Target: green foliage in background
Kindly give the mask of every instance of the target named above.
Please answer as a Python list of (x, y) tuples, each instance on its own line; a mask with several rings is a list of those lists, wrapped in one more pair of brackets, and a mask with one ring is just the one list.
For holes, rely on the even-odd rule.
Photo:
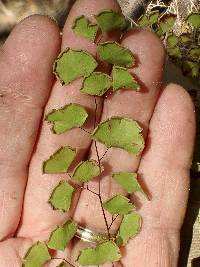
[(186, 18), (185, 22), (187, 31), (179, 35), (175, 34), (175, 24), (177, 21), (177, 17), (173, 14), (168, 13), (164, 14), (158, 10), (156, 11), (149, 11), (138, 19), (137, 23), (140, 27), (144, 28), (148, 28), (159, 36), (165, 45), (170, 59), (172, 61), (179, 65), (185, 75), (188, 75), (194, 78), (200, 77), (200, 17), (200, 13), (192, 13)]

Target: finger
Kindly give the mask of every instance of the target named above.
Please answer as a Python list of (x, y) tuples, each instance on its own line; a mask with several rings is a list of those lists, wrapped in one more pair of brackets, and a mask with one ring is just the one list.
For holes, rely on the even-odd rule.
[(189, 189), (189, 172), (191, 164), (194, 144), (195, 128), (194, 107), (190, 98), (184, 89), (179, 86), (173, 84), (166, 87), (158, 101), (152, 118), (150, 124), (146, 151), (143, 155), (139, 169), (139, 174), (147, 185), (152, 196), (152, 200), (142, 202), (140, 212), (143, 219), (143, 225), (141, 233), (127, 245), (125, 256), (122, 262), (127, 267), (132, 266), (134, 261), (135, 267), (177, 266), (177, 262), (179, 249), (179, 233), (184, 217)]
[[(159, 39), (151, 33), (147, 31), (136, 30), (129, 33), (122, 42), (123, 46), (128, 47), (136, 56), (138, 60), (138, 67), (131, 69), (132, 74), (137, 76), (140, 81), (142, 81), (142, 87), (141, 92), (127, 91), (119, 91), (109, 97), (104, 101), (104, 105), (102, 119), (103, 121), (114, 116), (121, 116), (136, 119), (145, 129), (144, 136), (147, 130), (149, 119), (150, 119), (159, 94), (164, 60), (164, 52), (163, 47)], [(102, 162), (105, 170), (101, 179), (101, 193), (103, 200), (107, 199), (118, 193), (124, 193), (120, 187), (111, 179), (112, 172), (125, 171), (136, 171), (139, 163), (140, 157), (135, 157), (120, 149), (112, 148), (107, 153)], [(74, 218), (78, 221), (83, 223), (89, 227), (105, 231), (105, 221), (103, 216), (99, 199), (94, 195), (87, 191), (83, 191), (81, 194), (80, 200), (77, 207)], [(89, 188), (98, 193), (98, 181), (94, 180), (89, 183)], [(98, 152), (101, 158), (105, 151), (105, 146), (98, 144)], [(91, 156), (92, 158), (96, 158), (96, 152), (93, 145)], [(111, 217), (107, 214), (107, 218), (110, 224)], [(93, 205), (88, 206), (88, 203), (93, 203)], [(149, 74), (149, 70), (151, 70), (151, 74)]]
[[(0, 126), (1, 130), (0, 135), (0, 185), (0, 240), (6, 237), (13, 235), (19, 222), (27, 176), (27, 170), (37, 135), (40, 121), (43, 111), (43, 107), (46, 103), (53, 80), (53, 76), (51, 72), (52, 64), (58, 51), (60, 44), (59, 31), (54, 22), (46, 17), (38, 16), (32, 16), (19, 23), (8, 38), (3, 48), (0, 52), (0, 114), (1, 112)], [(45, 49), (48, 45), (48, 50)]]
[[(58, 211), (54, 211), (48, 203), (49, 197), (53, 189), (61, 179), (68, 179), (67, 175), (49, 175), (42, 174), (42, 164), (46, 159), (62, 146), (68, 145), (77, 149), (77, 161), (83, 159), (91, 143), (90, 135), (80, 129), (74, 129), (61, 135), (56, 135), (51, 132), (50, 125), (44, 122), (42, 128), (36, 151), (31, 162), (30, 169), (30, 174), (26, 193), (22, 225), (19, 234), (21, 236), (33, 236), (37, 239), (42, 237), (41, 233), (44, 233), (44, 238), (48, 235), (50, 230), (55, 227), (55, 225), (62, 222), (72, 215), (79, 193), (74, 194), (73, 204), (69, 213), (63, 214)], [(85, 15), (90, 21), (94, 21), (94, 14), (96, 14), (103, 9), (110, 9), (119, 10), (117, 3), (113, 0), (106, 1), (102, 0), (98, 1), (80, 0), (75, 3), (72, 9), (67, 20), (64, 28), (62, 46), (63, 49), (67, 47), (83, 49), (95, 56), (96, 54), (96, 45), (85, 39), (75, 34), (72, 29), (72, 26), (76, 18), (81, 15)], [(56, 81), (46, 108), (46, 113), (53, 109), (57, 109), (62, 107), (69, 103), (78, 103), (90, 110), (90, 114), (87, 125), (87, 130), (90, 131), (93, 127), (95, 103), (93, 97), (81, 94), (80, 91), (82, 79), (79, 79), (67, 86), (63, 86), (58, 82)], [(115, 35), (110, 35), (104, 34), (101, 40), (107, 40), (111, 37), (116, 39)], [(101, 103), (99, 100), (99, 104), (98, 115), (101, 111)], [(34, 233), (33, 233), (31, 225), (36, 225)]]
[(27, 239), (14, 238), (10, 238), (2, 242), (0, 242), (0, 267), (12, 267), (10, 266), (18, 267), (22, 266), (22, 260), (21, 260), (27, 252), (27, 251), (30, 247), (32, 244), (31, 240)]
[[(123, 116), (135, 119), (145, 128), (144, 135), (146, 134), (149, 121), (152, 115), (153, 110), (159, 95), (164, 61), (164, 52), (163, 47), (160, 41), (156, 36), (149, 32), (140, 30), (131, 32), (123, 39), (122, 44), (130, 49), (136, 56), (139, 62), (138, 67), (130, 70), (141, 81), (142, 87), (141, 92), (125, 91), (119, 91), (104, 101), (104, 106), (102, 118), (103, 121), (113, 116)], [(108, 151), (102, 162), (105, 171), (101, 180), (101, 195), (103, 200), (107, 199), (117, 194), (125, 194), (121, 188), (112, 180), (111, 176), (112, 172), (125, 171), (136, 171), (139, 163), (140, 157), (134, 157), (122, 150), (114, 148)], [(95, 229), (106, 232), (105, 218), (102, 214), (102, 209), (98, 198), (93, 194), (87, 191), (82, 191), (74, 216), (75, 220), (91, 229)], [(78, 242), (73, 251), (72, 259), (76, 259), (77, 252), (85, 244)], [(98, 181), (95, 180), (89, 183), (89, 188), (94, 191), (98, 192)], [(98, 152), (101, 158), (105, 151), (105, 146), (98, 144)], [(119, 220), (116, 220), (110, 231), (115, 232), (119, 225)], [(106, 212), (106, 216), (109, 226), (112, 221), (110, 215)], [(91, 154), (91, 158), (96, 158), (96, 152), (93, 146)], [(151, 75), (149, 75), (149, 69), (151, 69)], [(155, 52), (157, 56), (154, 56)]]

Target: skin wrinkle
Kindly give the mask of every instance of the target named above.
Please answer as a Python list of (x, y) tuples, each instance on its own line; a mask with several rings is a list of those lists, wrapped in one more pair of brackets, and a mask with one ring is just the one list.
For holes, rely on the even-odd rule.
[[(10, 208), (12, 206), (15, 207), (17, 198), (16, 192), (11, 192), (11, 194), (8, 190), (8, 192), (4, 191), (1, 192), (2, 197), (0, 199), (0, 207), (1, 213), (0, 217), (1, 221), (3, 221), (2, 219), (6, 212), (8, 207), (8, 203)], [(12, 202), (8, 201), (11, 200)]]
[[(5, 192), (3, 191), (2, 195), (3, 195), (0, 199), (0, 221), (3, 221), (2, 217), (3, 218), (4, 217), (5, 205)], [(1, 233), (0, 231), (0, 235), (1, 237)]]
[[(171, 209), (171, 205), (170, 207), (167, 207), (164, 198), (161, 197), (161, 200), (159, 200), (159, 203), (154, 203), (154, 207), (152, 209), (153, 213), (153, 217), (151, 214), (151, 217), (148, 218), (148, 212), (146, 212), (147, 221), (145, 221), (145, 226), (150, 227), (152, 227), (154, 224), (154, 228), (156, 224), (156, 228), (160, 228), (161, 225), (164, 229), (172, 231), (177, 231), (180, 229), (175, 225), (176, 226), (172, 226), (172, 224), (169, 224), (169, 220), (166, 219), (168, 218), (163, 218), (163, 209), (165, 206), (166, 213), (167, 215), (167, 208)], [(164, 185), (165, 182), (166, 184), (166, 179), (161, 179), (165, 181), (163, 182), (162, 183), (162, 189), (160, 189), (162, 193), (161, 192), (160, 196), (164, 196), (166, 191)], [(176, 195), (176, 192), (174, 192), (174, 188), (173, 186), (173, 191), (170, 193), (169, 200), (170, 201), (171, 196)], [(176, 178), (174, 183), (173, 181), (173, 184), (176, 183)], [(182, 206), (186, 204), (182, 203)], [(171, 181), (167, 181), (168, 183)], [(180, 185), (179, 188), (180, 190)], [(175, 185), (176, 187), (176, 184)]]
[[(169, 258), (170, 260), (169, 261), (172, 266), (173, 266), (173, 262), (176, 262), (176, 259), (177, 257), (174, 252), (175, 252), (171, 243), (169, 236), (168, 237), (167, 242), (169, 250)], [(175, 259), (174, 261), (172, 260)]]
[[(162, 217), (162, 206), (165, 206), (163, 205), (164, 199), (162, 198), (159, 204), (160, 204), (158, 210), (160, 211), (159, 213), (158, 220), (158, 224), (161, 225), (162, 225), (161, 219)], [(160, 177), (161, 179), (161, 181), (163, 181), (161, 185), (160, 186), (160, 194), (161, 196), (164, 195), (165, 189), (166, 179), (162, 179), (162, 177)]]
[[(21, 209), (20, 202), (22, 201), (20, 193), (18, 194), (20, 195), (16, 195), (16, 192), (12, 192), (6, 191), (8, 192), (4, 192), (3, 196), (3, 200), (1, 208), (2, 215), (1, 220), (2, 225), (1, 227), (0, 236), (0, 240), (4, 240), (8, 238), (13, 236), (16, 230), (12, 223), (12, 221), (7, 222), (6, 219), (9, 213), (11, 213), (15, 214), (16, 210), (20, 210)], [(20, 217), (18, 217), (15, 222), (15, 224), (17, 224), (19, 223)], [(7, 235), (4, 234), (7, 233)], [(1, 204), (1, 199), (0, 202)]]
[[(2, 96), (2, 101), (7, 101), (7, 104), (11, 104), (10, 108), (11, 107), (13, 107), (12, 102), (16, 103), (20, 105), (22, 104), (26, 104), (26, 103), (33, 107), (38, 107), (38, 103), (36, 106), (34, 106), (33, 99), (32, 97), (18, 89), (19, 88), (19, 84), (14, 90), (12, 85), (12, 89), (8, 86), (4, 86), (4, 87), (0, 89), (0, 93)], [(41, 108), (43, 108), (42, 106)]]
[[(0, 242), (0, 267), (21, 267), (21, 261), (24, 254), (31, 245), (32, 241), (29, 239), (25, 239), (27, 240), (21, 239), (15, 240), (12, 238), (7, 240), (3, 242)], [(8, 254), (4, 253), (7, 249), (9, 253)], [(13, 254), (14, 254), (12, 257), (10, 256)]]
[[(13, 155), (18, 151), (19, 154), (15, 158), (15, 162), (16, 162), (23, 158), (24, 159), (24, 163), (23, 168), (27, 168), (29, 162), (25, 159), (28, 157), (24, 153), (23, 148), (23, 144), (24, 140), (19, 135), (15, 135), (13, 134), (19, 132), (18, 130), (18, 126), (15, 122), (21, 120), (26, 112), (31, 112), (31, 111), (35, 113), (35, 117), (28, 117), (25, 125), (22, 124), (20, 131), (24, 130), (35, 122), (39, 125), (39, 121), (40, 115), (42, 110), (40, 109), (36, 110), (35, 108), (31, 108), (28, 111), (26, 107), (25, 110), (19, 106), (15, 108), (14, 112), (10, 111), (11, 115), (9, 115), (9, 120), (8, 122), (3, 120), (1, 120), (0, 125), (7, 124), (7, 127), (3, 128), (2, 133), (1, 131), (2, 137), (2, 141), (5, 140), (2, 145), (1, 153), (0, 154), (0, 158), (3, 158), (4, 163), (6, 160), (12, 164), (13, 159)], [(30, 126), (29, 134), (27, 137), (29, 140), (30, 138), (35, 139), (35, 135), (37, 130), (37, 128), (33, 128), (32, 130)], [(12, 147), (10, 143), (10, 142), (7, 141), (10, 137), (12, 141)], [(22, 167), (20, 164), (20, 168), (22, 169)], [(15, 168), (18, 169), (18, 166)]]
[[(151, 264), (150, 266), (159, 267), (171, 267), (176, 265), (172, 264), (173, 256), (168, 252), (170, 252), (169, 247), (168, 237), (166, 233), (161, 231), (152, 231), (148, 230), (150, 231), (145, 231), (144, 238), (145, 241), (142, 247), (140, 244), (140, 248), (142, 253), (141, 265), (135, 265), (136, 267), (143, 266), (148, 266), (151, 262), (152, 266)], [(126, 267), (132, 266), (131, 263)], [(156, 255), (155, 251), (157, 251)]]
[[(31, 91), (35, 89), (35, 86), (31, 85), (33, 81), (29, 80), (31, 81), (12, 81), (6, 82), (4, 86), (0, 88), (0, 93), (2, 97), (0, 99), (4, 105), (2, 105), (2, 108), (7, 109), (14, 108), (18, 106), (22, 107), (22, 105), (27, 108), (39, 109), (43, 110), (45, 105), (43, 98), (42, 99), (40, 95), (37, 99), (27, 91), (26, 90), (22, 90), (22, 88), (27, 88)], [(34, 82), (40, 82), (44, 83), (43, 82), (44, 81), (42, 79)], [(0, 103), (0, 109), (1, 107), (1, 102)]]

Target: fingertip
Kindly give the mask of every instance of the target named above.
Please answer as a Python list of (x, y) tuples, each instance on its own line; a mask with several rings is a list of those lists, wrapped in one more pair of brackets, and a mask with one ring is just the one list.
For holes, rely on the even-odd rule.
[(55, 20), (47, 16), (39, 15), (31, 15), (23, 20), (18, 24), (16, 26), (10, 34), (5, 43), (3, 47), (4, 51), (8, 52), (14, 48), (15, 48), (16, 53), (20, 50), (24, 50), (27, 48), (31, 48), (35, 49), (44, 47), (46, 45), (50, 46), (50, 51), (52, 47), (54, 50), (60, 48), (60, 32)]
[[(59, 28), (53, 20), (46, 16), (38, 15), (31, 15), (18, 24), (13, 30), (6, 41), (3, 47), (1, 58), (1, 63), (4, 67), (3, 78), (2, 78), (5, 82), (9, 78), (9, 82), (24, 81), (26, 80), (31, 81), (35, 78), (35, 82), (42, 79), (48, 81), (49, 78), (52, 77), (52, 66), (55, 59), (60, 49), (60, 43), (61, 41)], [(12, 76), (10, 76), (10, 72), (12, 72)]]
[(173, 96), (174, 100), (176, 101), (176, 105), (179, 106), (183, 106), (183, 109), (187, 109), (188, 111), (189, 112), (193, 114), (195, 113), (195, 108), (194, 103), (191, 96), (190, 95), (187, 90), (183, 88), (183, 87), (179, 85), (174, 83), (171, 83), (167, 85), (163, 93), (165, 94), (165, 93), (169, 95), (169, 96)]
[[(54, 78), (52, 71), (53, 63), (60, 50), (60, 45), (61, 41), (59, 28), (54, 21), (46, 16), (38, 15), (33, 15), (26, 18), (15, 27), (7, 39), (2, 49), (0, 60), (0, 66), (1, 70), (0, 77), (1, 82), (13, 92), (17, 90), (31, 96), (31, 101), (38, 103), (39, 98), (42, 107), (49, 93), (49, 90)], [(37, 87), (34, 85), (38, 83)]]
[(161, 147), (167, 147), (161, 152), (163, 153), (169, 150), (168, 146), (170, 143), (171, 149), (171, 155), (175, 154), (179, 156), (171, 158), (173, 164), (177, 164), (177, 166), (183, 166), (189, 169), (191, 164), (193, 153), (195, 137), (195, 110), (193, 102), (189, 94), (184, 88), (179, 85), (173, 83), (166, 86), (163, 90), (158, 101), (150, 124), (150, 128), (153, 129), (155, 136), (157, 133), (157, 145)]
[(169, 104), (171, 109), (172, 108), (179, 110), (179, 112), (183, 113), (183, 118), (185, 118), (186, 119), (189, 115), (190, 119), (190, 120), (195, 121), (195, 108), (194, 103), (189, 93), (183, 87), (179, 85), (174, 83), (169, 83), (165, 88), (162, 93), (163, 97), (163, 102), (164, 100), (165, 105)]
[(153, 86), (160, 87), (160, 83), (162, 79), (165, 60), (165, 50), (163, 45), (160, 39), (153, 33), (147, 30), (137, 29), (133, 29), (128, 32), (122, 39), (122, 45), (126, 47), (131, 50), (134, 55), (136, 59), (136, 64), (131, 71), (138, 76), (139, 80), (142, 81), (146, 88), (150, 88)]
[(123, 45), (127, 46), (129, 49), (133, 51), (137, 48), (137, 53), (141, 55), (141, 54), (145, 52), (145, 57), (147, 52), (153, 61), (153, 59), (155, 60), (155, 64), (157, 64), (161, 62), (163, 63), (165, 59), (165, 51), (163, 43), (157, 35), (148, 30), (142, 29), (133, 29), (131, 30), (125, 34), (122, 40)]
[[(185, 136), (188, 136), (188, 140), (190, 140), (190, 146), (192, 151), (193, 151), (195, 138), (196, 130), (196, 124), (195, 107), (194, 103), (190, 95), (186, 89), (179, 85), (174, 83), (171, 83), (166, 86), (164, 91), (163, 92), (163, 99), (165, 103), (164, 105), (166, 109), (168, 108), (174, 115), (174, 123), (178, 125), (179, 125), (179, 128), (183, 127), (182, 128), (185, 134)], [(177, 127), (178, 130), (178, 126)]]

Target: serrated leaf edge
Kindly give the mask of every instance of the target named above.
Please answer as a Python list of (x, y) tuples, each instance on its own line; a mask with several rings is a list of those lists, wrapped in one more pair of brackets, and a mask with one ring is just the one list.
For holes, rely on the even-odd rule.
[[(47, 117), (52, 114), (56, 111), (61, 111), (66, 109), (64, 108), (71, 106), (71, 105), (75, 105), (80, 107), (84, 109), (87, 114), (86, 118), (84, 123), (85, 123), (88, 117), (89, 116), (87, 111), (86, 111), (85, 107), (77, 103), (70, 103), (66, 105), (61, 108), (56, 109), (52, 109), (49, 113), (46, 114), (44, 120), (48, 122), (49, 124), (53, 124), (51, 128), (51, 130), (54, 134), (59, 135), (64, 133), (56, 133), (54, 130), (54, 122), (52, 121), (48, 121), (48, 118)], [(70, 129), (76, 128), (78, 127), (74, 127)]]
[[(69, 219), (68, 220), (63, 223), (64, 224), (58, 225), (54, 228), (52, 232), (51, 232), (46, 245), (47, 247), (48, 248), (53, 249), (49, 247), (48, 244), (52, 236), (57, 229), (62, 228), (63, 228), (65, 224), (70, 222), (75, 224), (75, 225), (77, 229), (78, 225), (77, 222), (73, 221), (75, 220)], [(65, 250), (60, 250), (63, 251)]]
[[(97, 19), (96, 18), (102, 14), (105, 13), (112, 13), (110, 12), (115, 13), (116, 13), (122, 16), (123, 16), (123, 15), (111, 9), (106, 9), (101, 11), (96, 15), (95, 16), (96, 21)], [(124, 27), (126, 23), (125, 22), (125, 17), (124, 20), (124, 25), (120, 27), (113, 28), (112, 30), (116, 29), (120, 29)], [(97, 23), (99, 27), (100, 27), (98, 23), (98, 20)], [(102, 29), (101, 31), (103, 32)]]
[[(112, 87), (112, 79), (108, 74), (101, 72), (92, 72), (89, 76), (85, 77), (82, 83), (82, 85), (80, 91), (84, 94), (89, 95), (91, 95), (87, 93), (82, 91), (84, 87), (85, 80), (91, 76), (95, 74), (100, 75), (102, 75), (108, 78), (109, 78), (110, 82), (111, 82), (111, 86), (108, 88), (107, 89), (105, 93)], [(96, 96), (101, 96), (104, 94), (100, 95), (93, 95)]]
[[(129, 241), (130, 240), (136, 237), (141, 231), (143, 222), (142, 217), (138, 212), (134, 211), (132, 211), (138, 214), (140, 219), (139, 229), (138, 230), (130, 239), (125, 242), (127, 243), (123, 243), (120, 247), (122, 246), (126, 246)], [(117, 241), (119, 231), (120, 231), (120, 225), (117, 233), (115, 241), (116, 239)], [(132, 212), (127, 213), (129, 214), (123, 215), (123, 217), (132, 213)], [(123, 219), (122, 220), (123, 222)]]
[(72, 29), (76, 29), (75, 28), (77, 24), (77, 21), (81, 19), (81, 18), (85, 18), (87, 22), (87, 26), (89, 26), (94, 27), (92, 26), (97, 26), (97, 29), (96, 34), (94, 38), (94, 39), (85, 38), (93, 42), (95, 41), (98, 30), (98, 24), (97, 23), (93, 23), (89, 21), (90, 20), (86, 18), (85, 15), (81, 15), (77, 17), (74, 21), (73, 26), (72, 24)]
[[(99, 138), (94, 137), (94, 135), (98, 130), (100, 125), (101, 125), (108, 122), (109, 121), (116, 119), (127, 120), (133, 122), (135, 122), (139, 131), (139, 133), (142, 138), (142, 142), (143, 148), (145, 144), (143, 136), (141, 133), (143, 130), (142, 128), (136, 120), (133, 120), (129, 118), (116, 116), (114, 116), (98, 124), (91, 134), (93, 140), (95, 140), (102, 143), (99, 139)], [(109, 148), (113, 147), (120, 148), (117, 146), (113, 146), (115, 145), (109, 146), (108, 146), (103, 143), (107, 148)], [(137, 153), (133, 155), (137, 156), (140, 155), (140, 154), (142, 150)], [(123, 149), (122, 147), (121, 149)]]
[[(132, 211), (135, 211), (136, 210), (136, 206), (132, 203), (130, 199), (120, 194), (115, 194), (117, 195), (114, 195), (110, 198), (103, 202), (102, 205), (105, 210), (108, 210), (104, 207), (104, 203), (105, 204), (113, 199), (118, 196), (119, 196), (128, 202), (126, 203), (128, 204), (132, 204), (133, 208)], [(128, 213), (130, 213), (129, 211)]]
[[(73, 148), (69, 146), (62, 146), (52, 154), (48, 159), (43, 162), (42, 171), (43, 174), (48, 174), (50, 173), (45, 173), (45, 168), (47, 161), (51, 160), (55, 155), (56, 154), (64, 148), (68, 148), (72, 150), (72, 151), (76, 153), (76, 149)], [(67, 171), (68, 170), (64, 171), (61, 173), (66, 173)]]
[(65, 180), (61, 180), (54, 188), (50, 195), (49, 199), (48, 200), (49, 205), (51, 206), (53, 210), (58, 210), (64, 212), (64, 213), (69, 211), (70, 208), (67, 210), (56, 208), (54, 207), (50, 200), (53, 195), (54, 194), (56, 190), (61, 184), (66, 183), (70, 186), (72, 187), (70, 188), (73, 188), (72, 194), (74, 193), (75, 189), (74, 187)]
[[(73, 171), (72, 178), (71, 176), (72, 180), (79, 182), (81, 181), (77, 181), (74, 177), (75, 174), (78, 169), (83, 163), (88, 162), (92, 162), (90, 161), (97, 163), (97, 166), (98, 164), (99, 165), (97, 161), (93, 159), (88, 160), (90, 159), (86, 160), (87, 161), (80, 161), (78, 165), (77, 165)], [(101, 165), (100, 168), (98, 165), (99, 170), (99, 173), (96, 177), (103, 171), (103, 167)]]
[[(101, 46), (103, 46), (109, 44), (115, 44), (119, 47), (122, 48), (127, 51), (133, 60), (133, 63), (129, 65), (126, 65), (126, 68), (130, 68), (134, 67), (136, 63), (134, 54), (131, 52), (131, 50), (126, 47), (122, 46), (122, 45), (115, 41), (105, 41), (107, 42), (100, 43), (99, 42), (98, 47)], [(114, 65), (113, 63), (112, 65)], [(117, 64), (116, 66), (118, 66)]]
[[(47, 244), (46, 244), (43, 242), (38, 241), (35, 243), (30, 247), (29, 247), (22, 260), (22, 267), (25, 267), (25, 260), (27, 259), (25, 259), (29, 254), (31, 250), (33, 247), (38, 245), (41, 244), (45, 245), (45, 246), (47, 249), (48, 252), (48, 248)], [(51, 260), (51, 257), (49, 253), (49, 257), (50, 259), (46, 262), (49, 262)]]
[[(96, 247), (88, 247), (86, 248), (85, 248), (80, 251), (79, 250), (79, 254), (76, 260), (77, 263), (81, 255), (82, 251), (93, 249), (94, 249), (95, 251)], [(119, 248), (115, 242), (111, 240), (110, 240), (97, 244), (97, 246), (103, 243), (109, 242), (108, 241), (113, 243), (116, 247), (116, 248), (120, 249)], [(118, 253), (120, 257), (119, 260), (120, 260), (122, 256), (121, 253), (120, 254)], [(120, 252), (120, 250), (118, 251)]]
[[(87, 55), (92, 57), (94, 60), (96, 64), (96, 66), (97, 68), (98, 64), (95, 58), (88, 52), (82, 49), (74, 49), (67, 47), (69, 48), (67, 48), (59, 54), (55, 61), (53, 65), (53, 73), (60, 82), (61, 82), (62, 86), (67, 85), (73, 82), (73, 81), (66, 83), (62, 80), (58, 73), (56, 72), (57, 64), (60, 58), (66, 53), (71, 50), (72, 51), (78, 52), (82, 52)], [(86, 77), (88, 76), (84, 76), (82, 77)], [(80, 78), (83, 76), (78, 77)]]
[[(126, 71), (128, 71), (128, 68), (121, 66), (113, 65), (112, 72), (111, 71), (111, 75), (113, 78), (113, 74), (114, 68), (120, 69)], [(138, 85), (137, 89), (135, 90), (136, 92), (140, 91), (141, 88), (139, 84), (132, 74), (133, 73), (128, 72), (132, 77), (133, 81), (135, 81)], [(124, 86), (120, 88), (123, 88), (121, 89), (127, 88), (128, 90), (128, 87)], [(114, 92), (118, 90), (120, 89), (115, 90), (113, 89)], [(134, 89), (129, 89), (132, 90)]]

